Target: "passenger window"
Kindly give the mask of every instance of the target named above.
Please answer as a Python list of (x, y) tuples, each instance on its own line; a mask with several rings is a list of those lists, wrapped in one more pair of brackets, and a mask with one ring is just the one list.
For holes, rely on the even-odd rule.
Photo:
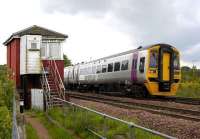
[(144, 73), (145, 60), (145, 57), (144, 57), (140, 58), (140, 60), (139, 71), (142, 73)]
[(96, 66), (93, 66), (92, 69), (92, 74), (95, 74), (96, 70)]
[(124, 60), (123, 62), (122, 60), (121, 70), (128, 70), (128, 60)]
[(108, 72), (112, 72), (113, 70), (113, 63), (109, 63), (111, 64), (108, 64)]
[(102, 65), (102, 73), (105, 73), (107, 69), (107, 65)]
[(101, 73), (101, 65), (97, 66), (97, 72), (95, 73)]
[(114, 71), (119, 71), (120, 69), (120, 62), (115, 62), (114, 67)]
[(158, 52), (156, 51), (151, 51), (150, 54), (150, 66), (149, 64), (150, 68), (157, 68), (158, 64)]

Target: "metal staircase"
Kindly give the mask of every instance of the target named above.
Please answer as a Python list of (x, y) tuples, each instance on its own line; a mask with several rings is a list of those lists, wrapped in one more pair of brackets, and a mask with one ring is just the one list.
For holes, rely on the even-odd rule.
[(48, 109), (54, 106), (62, 106), (63, 104), (63, 102), (56, 99), (54, 98), (59, 98), (65, 100), (66, 100), (65, 93), (65, 88), (62, 80), (59, 73), (57, 65), (55, 61), (56, 60), (50, 60), (48, 61), (48, 65), (46, 68), (42, 63), (42, 72), (41, 83), (44, 94), (46, 108)]

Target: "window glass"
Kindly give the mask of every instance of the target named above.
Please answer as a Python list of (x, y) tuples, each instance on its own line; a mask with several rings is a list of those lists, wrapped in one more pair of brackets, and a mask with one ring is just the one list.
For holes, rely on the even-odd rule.
[(102, 73), (105, 73), (107, 69), (107, 65), (102, 65)]
[(81, 68), (80, 70), (80, 75), (84, 74), (83, 73), (83, 70)]
[(114, 67), (114, 71), (119, 71), (120, 69), (120, 62), (115, 62)]
[(122, 70), (128, 70), (128, 60), (124, 60), (123, 62), (122, 60), (121, 69)]
[(158, 52), (156, 51), (151, 51), (150, 54), (150, 66), (149, 64), (150, 68), (157, 68), (158, 66)]
[(40, 52), (41, 50), (41, 57), (45, 57), (46, 55), (46, 44), (42, 44), (41, 48)]
[(139, 71), (142, 73), (144, 73), (145, 60), (145, 57), (144, 57), (140, 58), (140, 60)]
[(174, 59), (173, 63), (174, 67), (175, 70), (179, 70), (180, 68), (180, 64), (179, 57), (177, 53), (174, 54)]
[(111, 64), (108, 64), (108, 72), (112, 72), (113, 70), (113, 63), (109, 63)]
[(37, 43), (33, 42), (31, 44), (31, 49), (37, 49)]
[(101, 73), (101, 65), (98, 65), (97, 68), (97, 73)]
[(95, 74), (96, 72), (96, 66), (93, 66), (92, 69), (92, 73)]
[(61, 48), (59, 43), (49, 43), (49, 56), (53, 58), (60, 59), (61, 57)]

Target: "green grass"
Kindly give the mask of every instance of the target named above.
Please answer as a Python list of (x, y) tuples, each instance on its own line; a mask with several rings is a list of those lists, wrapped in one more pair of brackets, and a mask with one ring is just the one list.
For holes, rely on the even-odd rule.
[(49, 134), (52, 138), (53, 139), (74, 139), (67, 131), (61, 128), (59, 128), (53, 124), (49, 122), (46, 118), (47, 117), (42, 117), (41, 119), (43, 124), (44, 124), (47, 129)]
[(25, 126), (26, 130), (26, 135), (27, 139), (39, 139), (39, 138), (36, 131), (31, 125), (32, 124), (27, 123)]
[(185, 83), (181, 83), (178, 90), (177, 95), (179, 97), (185, 97), (196, 98), (200, 98), (200, 83), (198, 82), (183, 82)]
[[(94, 136), (86, 129), (92, 129), (92, 130), (97, 132), (101, 135), (105, 135), (109, 139), (118, 138), (122, 139), (126, 139), (130, 138), (130, 128), (126, 125), (110, 119), (104, 121), (103, 117), (97, 115), (93, 113), (83, 111), (79, 109), (76, 109), (75, 111), (71, 108), (65, 108), (63, 109), (59, 108), (55, 108), (49, 111), (49, 115), (53, 118), (64, 127), (67, 129), (75, 130), (73, 131), (78, 135), (83, 138), (92, 139), (98, 138)], [(161, 137), (156, 136), (142, 130), (135, 128), (134, 129), (135, 135), (138, 139), (142, 139), (146, 138), (151, 139), (161, 139)], [(88, 116), (87, 117), (87, 118), (84, 117)]]
[(70, 135), (70, 133), (64, 129), (58, 127), (49, 121), (45, 115), (45, 113), (35, 110), (33, 111), (26, 112), (29, 113), (27, 114), (33, 115), (39, 119), (46, 128), (48, 132), (50, 137), (52, 138), (50, 139), (74, 139), (72, 135)]

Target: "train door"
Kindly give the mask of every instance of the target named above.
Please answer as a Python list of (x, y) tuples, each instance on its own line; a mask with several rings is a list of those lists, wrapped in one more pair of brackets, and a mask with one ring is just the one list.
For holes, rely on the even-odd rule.
[(158, 72), (159, 76), (159, 91), (163, 92), (167, 92), (170, 91), (171, 85), (173, 77), (173, 59), (172, 61), (173, 53), (173, 49), (172, 49), (168, 47), (161, 46), (160, 48), (159, 57), (160, 62), (159, 63), (159, 68)]
[(170, 53), (166, 52), (164, 52), (163, 55), (163, 60), (162, 58), (163, 62), (162, 60), (163, 66), (163, 76), (162, 74), (163, 78), (163, 81), (169, 81), (170, 79)]
[(132, 81), (137, 81), (137, 64), (138, 56), (138, 52), (135, 52), (133, 55), (132, 65), (131, 78)]

